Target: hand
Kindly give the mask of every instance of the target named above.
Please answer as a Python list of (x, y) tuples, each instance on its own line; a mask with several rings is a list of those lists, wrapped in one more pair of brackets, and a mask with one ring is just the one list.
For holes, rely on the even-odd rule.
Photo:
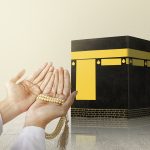
[(36, 100), (28, 110), (26, 115), (25, 126), (37, 126), (43, 128), (45, 128), (48, 123), (54, 119), (58, 117), (60, 117), (66, 115), (67, 112), (70, 107), (73, 103), (74, 99), (76, 95), (76, 92), (73, 92), (70, 96), (70, 76), (68, 71), (67, 70), (63, 70), (63, 68), (61, 68), (58, 70), (56, 69), (49, 82), (43, 91), (43, 94), (48, 95), (54, 97), (60, 98), (66, 100), (66, 101), (63, 105), (59, 105), (54, 103), (41, 101), (42, 100)]
[(41, 92), (40, 85), (44, 84), (43, 83), (42, 80), (43, 80), (47, 73), (50, 69), (52, 69), (54, 68), (50, 66), (52, 65), (47, 63), (41, 67), (25, 80), (23, 80), (19, 82), (23, 76), (25, 72), (24, 70), (20, 72), (7, 83), (7, 96), (6, 100), (2, 101), (0, 104), (0, 110), (4, 124), (14, 118), (18, 115), (27, 110), (35, 100), (38, 94), (39, 95)]

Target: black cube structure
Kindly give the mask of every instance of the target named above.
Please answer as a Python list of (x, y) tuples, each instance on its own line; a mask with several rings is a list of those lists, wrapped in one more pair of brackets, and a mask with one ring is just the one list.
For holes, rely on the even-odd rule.
[(120, 36), (116, 37), (100, 38), (92, 39), (74, 40), (71, 44), (71, 53), (72, 57), (71, 64), (71, 73), (72, 91), (77, 90), (78, 92), (76, 99), (71, 109), (71, 113), (72, 117), (108, 117), (123, 118), (138, 117), (143, 116), (150, 115), (150, 41), (137, 38), (129, 36)]

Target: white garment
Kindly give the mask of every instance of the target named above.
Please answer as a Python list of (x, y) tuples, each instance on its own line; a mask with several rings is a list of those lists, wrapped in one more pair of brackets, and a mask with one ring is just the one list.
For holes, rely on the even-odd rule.
[[(45, 140), (45, 132), (43, 128), (33, 126), (29, 126), (24, 128), (23, 129), (20, 134), (19, 136), (13, 145), (11, 149), (12, 150), (44, 150), (46, 149)], [(2, 133), (3, 125), (3, 123), (1, 115), (0, 116), (0, 134)]]
[(0, 136), (3, 130), (3, 123), (2, 118), (0, 113)]

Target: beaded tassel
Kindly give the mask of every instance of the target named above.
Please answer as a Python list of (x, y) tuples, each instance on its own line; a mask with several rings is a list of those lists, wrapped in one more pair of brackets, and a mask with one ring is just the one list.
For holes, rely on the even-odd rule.
[[(66, 117), (65, 115), (65, 117), (61, 117), (55, 129), (51, 134), (45, 133), (45, 138), (48, 139), (53, 139), (54, 138), (60, 133), (63, 126), (65, 124), (64, 130), (66, 126), (66, 124), (68, 121)], [(40, 100), (42, 100), (43, 101), (55, 103), (61, 105), (66, 101), (59, 98), (56, 98), (41, 94), (35, 99)]]

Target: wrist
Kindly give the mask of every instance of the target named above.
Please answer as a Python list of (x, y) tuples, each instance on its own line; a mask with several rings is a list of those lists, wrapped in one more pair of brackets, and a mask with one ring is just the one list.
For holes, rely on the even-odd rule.
[(4, 124), (15, 118), (18, 114), (19, 116), (19, 111), (17, 106), (15, 104), (14, 105), (12, 101), (6, 98), (7, 99), (5, 99), (1, 101), (0, 102), (0, 112), (2, 117), (3, 123)]
[(35, 113), (34, 116), (29, 114), (28, 113), (25, 119), (25, 122), (24, 127), (31, 126), (41, 127), (41, 128), (45, 129), (46, 125), (46, 123), (44, 121), (40, 120), (39, 119), (35, 117)]
[(29, 120), (31, 121), (28, 120), (26, 121), (25, 122), (24, 127), (32, 126), (39, 127), (45, 129), (46, 126), (43, 122), (39, 121)]

